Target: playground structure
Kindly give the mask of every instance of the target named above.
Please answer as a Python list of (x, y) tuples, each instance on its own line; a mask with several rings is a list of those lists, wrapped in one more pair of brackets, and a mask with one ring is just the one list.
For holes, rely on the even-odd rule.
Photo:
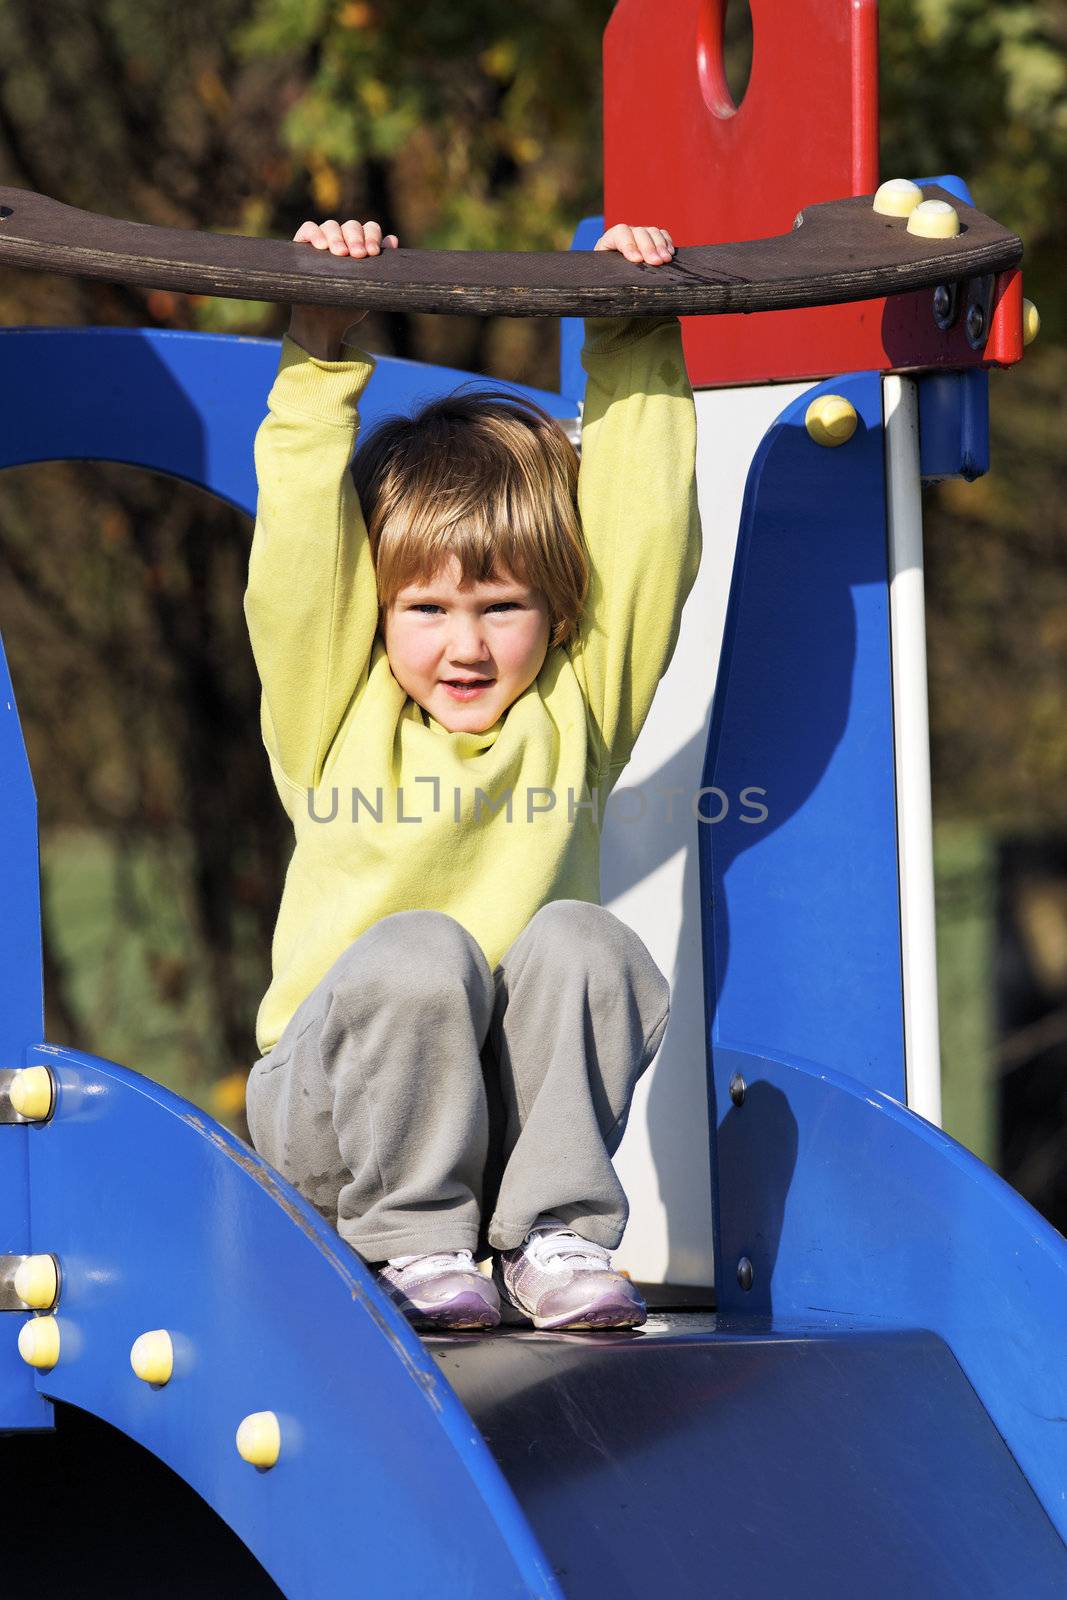
[[(988, 367), (1020, 359), (1025, 332), (1020, 272), (857, 302), (688, 321), (685, 344), (698, 407), (705, 564), (626, 782), (682, 796), (632, 824), (608, 807), (602, 895), (645, 939), (676, 991), (671, 1030), (636, 1105), (619, 1163), (635, 1211), (620, 1260), (664, 1292), (640, 1333), (416, 1336), (334, 1231), (255, 1153), (189, 1104), (114, 1063), (44, 1041), (35, 798), (5, 662), (0, 754), (5, 809), (0, 1198), (0, 1472), (17, 1521), (8, 1593), (208, 1594), (578, 1596), (659, 1591), (747, 1596), (1062, 1593), (1067, 1572), (1067, 1385), (1060, 1354), (1067, 1319), (1067, 1243), (997, 1177), (940, 1130), (922, 586), (921, 481), (987, 470)], [(721, 73), (722, 0), (620, 0), (605, 39), (605, 214), (665, 219), (680, 245), (781, 235), (803, 207), (877, 190), (877, 10), (862, 0), (755, 0), (752, 83), (738, 109)], [(253, 514), (252, 441), (277, 362), (276, 341), (136, 330), (19, 328), (0, 333), (9, 383), (0, 466), (57, 458), (119, 460), (196, 483)], [(365, 424), (468, 376), (382, 358), (362, 407)], [(564, 324), (560, 393), (533, 396), (565, 422), (578, 413), (580, 325)], [(656, 142), (629, 112), (652, 88), (659, 113)], [(959, 178), (934, 184), (970, 203)]]

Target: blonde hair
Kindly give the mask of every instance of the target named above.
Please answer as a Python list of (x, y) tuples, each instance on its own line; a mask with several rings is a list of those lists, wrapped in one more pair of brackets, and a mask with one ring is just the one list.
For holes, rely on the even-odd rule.
[(458, 559), (464, 583), (487, 582), (508, 576), (545, 594), (551, 620), (550, 647), (568, 642), (575, 634), (589, 584), (589, 568), (577, 505), (578, 457), (560, 426), (539, 406), (522, 396), (489, 389), (457, 393), (424, 404), (414, 415), (390, 417), (374, 427), (356, 453), (352, 470), (367, 528), (377, 579), (380, 614), (393, 604), (406, 584), (431, 582), (453, 554)]

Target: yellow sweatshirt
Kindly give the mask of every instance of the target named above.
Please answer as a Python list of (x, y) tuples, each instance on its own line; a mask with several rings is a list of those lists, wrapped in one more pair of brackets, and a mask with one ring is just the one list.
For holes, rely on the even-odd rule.
[(587, 377), (578, 502), (592, 571), (579, 637), (549, 650), (539, 676), (485, 733), (449, 732), (400, 689), (378, 634), (375, 574), (349, 465), (358, 428), (358, 401), (373, 371), (373, 358), (352, 347), (350, 358), (330, 363), (313, 357), (287, 337), (254, 450), (259, 493), (244, 612), (262, 687), (261, 727), (273, 777), (296, 834), (272, 945), (272, 981), (258, 1012), (256, 1035), (260, 1054), (268, 1054), (296, 1010), (350, 943), (387, 914), (419, 908), (444, 910), (470, 931), (493, 968), (540, 907), (559, 898), (600, 901), (600, 832), (606, 799), (623, 770), (677, 642), (682, 606), (696, 578), (702, 551), (695, 482), (695, 412), (676, 318), (588, 320), (582, 358)]

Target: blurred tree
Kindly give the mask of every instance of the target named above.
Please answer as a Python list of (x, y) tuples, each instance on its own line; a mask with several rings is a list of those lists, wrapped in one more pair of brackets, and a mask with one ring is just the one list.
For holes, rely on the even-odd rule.
[[(883, 173), (918, 177), (956, 171), (968, 181), (978, 205), (1016, 229), (1025, 241), (1024, 290), (1041, 308), (1043, 333), (1019, 367), (990, 377), (991, 474), (970, 485), (958, 480), (927, 491), (925, 521), (931, 736), (939, 882), (938, 931), (946, 1126), (999, 1169), (1055, 1223), (1062, 1225), (1063, 1193), (1048, 1174), (1065, 1170), (1067, 1129), (1052, 1081), (1064, 1060), (1062, 992), (1047, 996), (1047, 1014), (1036, 1022), (1007, 983), (1023, 947), (1010, 912), (1020, 893), (1006, 869), (1022, 850), (1044, 863), (1043, 905), (1057, 905), (1055, 875), (1067, 826), (1067, 731), (1063, 711), (1067, 655), (1067, 502), (1064, 465), (1067, 299), (1061, 267), (1067, 221), (1067, 9), (1060, 0), (881, 0)], [(1045, 914), (1028, 924), (1032, 950), (1048, 963), (1063, 938), (1057, 918)]]
[[(304, 0), (257, 0), (249, 22), (236, 34), (236, 47), (244, 62), (286, 63), (303, 81), (284, 106), (278, 134), (295, 170), (311, 180), (284, 198), (286, 232), (313, 208), (319, 218), (372, 215), (387, 220), (403, 241), (428, 247), (475, 249), (566, 248), (578, 218), (599, 206), (600, 41), (612, 0), (596, 0), (577, 9), (567, 0), (520, 0), (504, 8), (497, 0), (464, 0), (412, 9), (393, 0), (342, 0), (336, 4), (305, 5)], [(403, 318), (389, 318), (388, 339), (394, 351), (547, 385), (555, 380), (555, 335), (546, 341), (544, 324), (509, 319)]]
[(1065, 293), (1060, 263), (1067, 237), (1067, 9), (1062, 0), (880, 0), (880, 26), (883, 173), (922, 176), (955, 171), (967, 180), (979, 206), (1016, 230), (1025, 241), (1027, 292), (1041, 303), (1046, 339), (1062, 338), (1065, 328)]
[(920, 177), (955, 171), (966, 179), (979, 206), (1019, 232), (1025, 243), (1024, 287), (1042, 311), (1042, 334), (1019, 368), (991, 374), (991, 474), (973, 484), (954, 481), (927, 492), (926, 532), (932, 756), (937, 814), (984, 818), (993, 826), (1062, 825), (1067, 817), (1067, 722), (1063, 715), (1063, 686), (1067, 672), (1067, 502), (1064, 466), (1067, 293), (1061, 265), (1067, 242), (1067, 7), (1059, 0), (881, 0), (882, 174)]

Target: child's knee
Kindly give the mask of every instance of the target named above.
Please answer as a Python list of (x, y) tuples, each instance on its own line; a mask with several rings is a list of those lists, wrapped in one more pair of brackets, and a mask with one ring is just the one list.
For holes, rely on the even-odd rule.
[(607, 908), (593, 902), (571, 899), (561, 899), (546, 903), (536, 912), (527, 925), (526, 933), (557, 948), (568, 948), (580, 953), (606, 949), (617, 954), (636, 946), (645, 949), (637, 934)]
[(641, 1002), (642, 1012), (654, 1012), (657, 1019), (669, 1008), (670, 986), (639, 935), (606, 907), (590, 902), (566, 899), (550, 902), (540, 908), (527, 926), (526, 933), (537, 942), (542, 953), (557, 958), (570, 969), (583, 966), (592, 973), (628, 974)]
[(440, 1013), (454, 1007), (461, 993), (480, 1022), (487, 1025), (494, 997), (494, 981), (486, 959), (476, 940), (457, 920), (443, 912), (420, 910), (394, 913), (378, 921), (343, 953), (330, 973), (330, 1011), (359, 1020), (387, 1008), (402, 1009), (403, 1017), (414, 1022), (420, 1012)]

